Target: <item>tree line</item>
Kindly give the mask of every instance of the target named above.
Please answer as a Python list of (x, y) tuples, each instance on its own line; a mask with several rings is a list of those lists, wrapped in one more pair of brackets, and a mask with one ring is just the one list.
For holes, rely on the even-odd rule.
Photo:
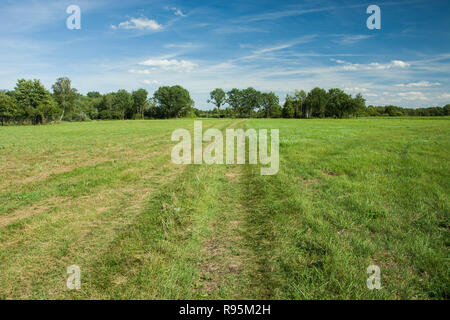
[(168, 86), (160, 87), (150, 98), (147, 90), (140, 89), (129, 92), (123, 89), (111, 93), (101, 94), (95, 91), (89, 92), (85, 95), (80, 94), (76, 89), (72, 87), (70, 79), (64, 77), (56, 80), (52, 87), (52, 92), (46, 89), (38, 79), (28, 80), (22, 79), (18, 80), (14, 90), (0, 90), (0, 119), (2, 126), (6, 123), (23, 124), (27, 123), (40, 124), (55, 121), (80, 121), (100, 119), (133, 119), (156, 118), (169, 118), (195, 116), (193, 112), (193, 102), (187, 90), (180, 86)]
[[(365, 100), (359, 92), (353, 97), (342, 90), (338, 88), (332, 88), (327, 91), (324, 89), (316, 87), (307, 93), (303, 90), (297, 90), (292, 94), (287, 94), (283, 106), (280, 106), (279, 99), (273, 92), (266, 93), (262, 93), (252, 88), (241, 90), (235, 88), (227, 92), (222, 89), (218, 88), (210, 92), (210, 98), (206, 101), (214, 104), (215, 109), (206, 111), (196, 110), (195, 112), (197, 116), (206, 117), (248, 117), (285, 118), (337, 118), (367, 116), (441, 116), (450, 115), (450, 103), (443, 107), (416, 108), (418, 109), (397, 107), (392, 105), (386, 106), (366, 106)], [(225, 104), (229, 104), (227, 108), (222, 108)]]
[(179, 85), (159, 87), (150, 97), (147, 90), (141, 88), (130, 92), (123, 89), (110, 93), (103, 94), (93, 91), (83, 95), (71, 86), (71, 81), (66, 76), (56, 80), (49, 92), (39, 80), (18, 80), (14, 90), (0, 90), (0, 120), (2, 125), (9, 123), (16, 124), (40, 124), (55, 121), (82, 121), (100, 119), (163, 119), (185, 117), (248, 117), (271, 118), (323, 118), (328, 117), (337, 118), (367, 116), (437, 116), (450, 115), (450, 106), (413, 109), (408, 109), (395, 106), (365, 106), (365, 99), (359, 93), (354, 97), (337, 88), (326, 90), (317, 87), (307, 93), (302, 90), (287, 95), (282, 107), (277, 95), (272, 92), (261, 92), (253, 88), (241, 89), (234, 88), (226, 92), (219, 88), (212, 90), (207, 101), (215, 106), (214, 110), (202, 110), (196, 109), (188, 91)]

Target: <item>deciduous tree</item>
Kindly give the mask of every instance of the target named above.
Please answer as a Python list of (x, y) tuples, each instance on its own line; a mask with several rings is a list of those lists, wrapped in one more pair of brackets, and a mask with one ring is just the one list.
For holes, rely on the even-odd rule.
[(65, 114), (69, 114), (73, 109), (75, 105), (75, 102), (77, 90), (71, 87), (71, 80), (66, 77), (62, 77), (57, 79), (55, 83), (52, 87), (53, 91), (53, 95), (59, 107), (62, 111), (60, 118), (60, 121), (64, 118)]
[(15, 103), (14, 98), (11, 97), (4, 92), (0, 91), (0, 117), (2, 126), (3, 126), (5, 122), (8, 122), (12, 120), (16, 115), (17, 111), (15, 107)]
[(178, 85), (170, 87), (168, 86), (160, 87), (154, 94), (154, 99), (159, 110), (159, 114), (164, 118), (168, 118), (175, 117), (175, 118), (182, 117), (188, 114), (194, 103), (190, 96), (189, 92), (184, 88)]

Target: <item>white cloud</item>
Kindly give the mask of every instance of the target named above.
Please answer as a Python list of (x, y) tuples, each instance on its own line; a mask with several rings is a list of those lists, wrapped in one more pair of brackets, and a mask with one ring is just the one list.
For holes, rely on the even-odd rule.
[(177, 9), (174, 14), (180, 16), (184, 17), (185, 16), (186, 16), (181, 10)]
[(404, 67), (408, 67), (411, 65), (403, 61), (399, 60), (392, 60), (391, 62), (391, 66), (395, 67), (406, 68)]
[(188, 49), (192, 49), (199, 48), (203, 46), (202, 44), (194, 44), (189, 42), (187, 43), (177, 43), (179, 44), (172, 43), (166, 44), (165, 43), (164, 48), (171, 48)]
[(194, 63), (190, 61), (185, 60), (167, 59), (151, 59), (138, 63), (141, 65), (152, 67), (159, 68), (166, 70), (185, 71), (190, 71), (197, 67), (197, 64)]
[[(253, 60), (262, 56), (293, 47), (299, 44), (302, 44), (310, 42), (317, 37), (315, 34), (311, 34), (313, 35), (308, 35), (300, 37), (294, 40), (289, 42), (283, 43), (269, 47), (261, 48), (254, 51), (250, 55), (246, 56), (236, 59), (237, 60)], [(244, 48), (249, 45), (244, 44), (240, 44), (240, 48)]]
[(148, 30), (157, 31), (162, 29), (164, 27), (163, 26), (154, 20), (149, 19), (145, 17), (140, 17), (142, 18), (131, 18), (130, 20), (119, 23), (117, 26), (113, 25), (111, 25), (112, 30), (113, 29), (129, 29)]
[(369, 91), (365, 88), (355, 87), (348, 87), (343, 89), (346, 91), (351, 92), (365, 92)]
[(384, 63), (374, 62), (366, 64), (356, 64), (348, 62), (341, 60), (332, 59), (330, 60), (334, 61), (339, 64), (342, 64), (344, 70), (352, 71), (363, 70), (385, 70), (395, 68), (401, 68), (401, 69), (409, 67), (410, 65), (409, 63), (399, 60), (393, 60), (389, 63)]
[(264, 32), (269, 32), (261, 27), (251, 27), (239, 25), (227, 24), (226, 25), (222, 25), (213, 30), (215, 33), (224, 34), (248, 33), (252, 33), (259, 32), (257, 33)]
[(441, 95), (437, 98), (442, 99), (450, 99), (450, 93), (445, 93)]
[(427, 100), (427, 98), (424, 94), (423, 92), (417, 91), (411, 91), (407, 92), (403, 92), (396, 94), (400, 97), (407, 100)]
[(319, 12), (335, 9), (334, 7), (320, 7), (322, 8), (304, 9), (291, 9), (273, 12), (269, 12), (250, 16), (245, 16), (237, 20), (236, 22), (243, 22), (241, 21), (249, 22), (269, 20), (274, 20), (287, 17)]
[(147, 80), (143, 80), (143, 83), (149, 85), (160, 85), (161, 83), (159, 81), (155, 80), (151, 80), (145, 79)]
[(374, 37), (370, 35), (335, 35), (340, 38), (338, 39), (333, 40), (333, 42), (341, 44), (353, 44), (359, 41), (371, 38), (372, 37)]
[(374, 93), (369, 91), (369, 89), (362, 87), (347, 87), (343, 90), (349, 93), (354, 94), (360, 93), (363, 94), (364, 97), (378, 97), (378, 94)]
[(179, 9), (175, 7), (165, 7), (166, 10), (169, 10), (174, 12), (174, 15), (184, 17), (187, 15), (185, 14)]
[(140, 70), (135, 69), (131, 69), (127, 71), (129, 71), (129, 73), (140, 74), (150, 74), (151, 72), (150, 70), (146, 69), (138, 69)]
[(397, 84), (394, 86), (403, 87), (426, 87), (437, 86), (441, 85), (441, 84), (437, 82), (433, 83), (428, 81), (418, 81), (420, 82), (415, 82), (404, 84)]

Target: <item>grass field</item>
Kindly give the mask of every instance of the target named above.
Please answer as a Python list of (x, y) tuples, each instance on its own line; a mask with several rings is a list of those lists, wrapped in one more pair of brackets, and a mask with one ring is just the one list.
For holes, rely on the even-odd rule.
[[(450, 291), (449, 258), (450, 118), (314, 120), (285, 120), (241, 119), (203, 120), (203, 127), (225, 128), (230, 127), (280, 129), (280, 169), (276, 176), (261, 176), (256, 165), (174, 165), (169, 154), (175, 143), (170, 141), (171, 132), (178, 128), (193, 128), (193, 119), (145, 121), (111, 121), (0, 128), (0, 299), (363, 299), (448, 299)], [(66, 268), (71, 265), (81, 266), (82, 290), (68, 290)], [(381, 272), (381, 290), (368, 290), (366, 268), (372, 264), (379, 265)]]

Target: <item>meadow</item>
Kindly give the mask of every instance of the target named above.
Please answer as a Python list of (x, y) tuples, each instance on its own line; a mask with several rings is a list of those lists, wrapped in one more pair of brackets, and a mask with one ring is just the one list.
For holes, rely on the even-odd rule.
[[(280, 129), (280, 168), (275, 176), (260, 176), (259, 165), (175, 165), (171, 160), (171, 133), (178, 128), (193, 129), (193, 119), (116, 121), (96, 121), (37, 126), (0, 126), (0, 299), (448, 299), (450, 290), (449, 260), (450, 134), (450, 117), (430, 118), (296, 119), (203, 119), (203, 128), (233, 128)], [(381, 290), (369, 290), (366, 285), (368, 265), (379, 265), (381, 272)], [(81, 290), (68, 290), (66, 268), (77, 264), (81, 269)]]

